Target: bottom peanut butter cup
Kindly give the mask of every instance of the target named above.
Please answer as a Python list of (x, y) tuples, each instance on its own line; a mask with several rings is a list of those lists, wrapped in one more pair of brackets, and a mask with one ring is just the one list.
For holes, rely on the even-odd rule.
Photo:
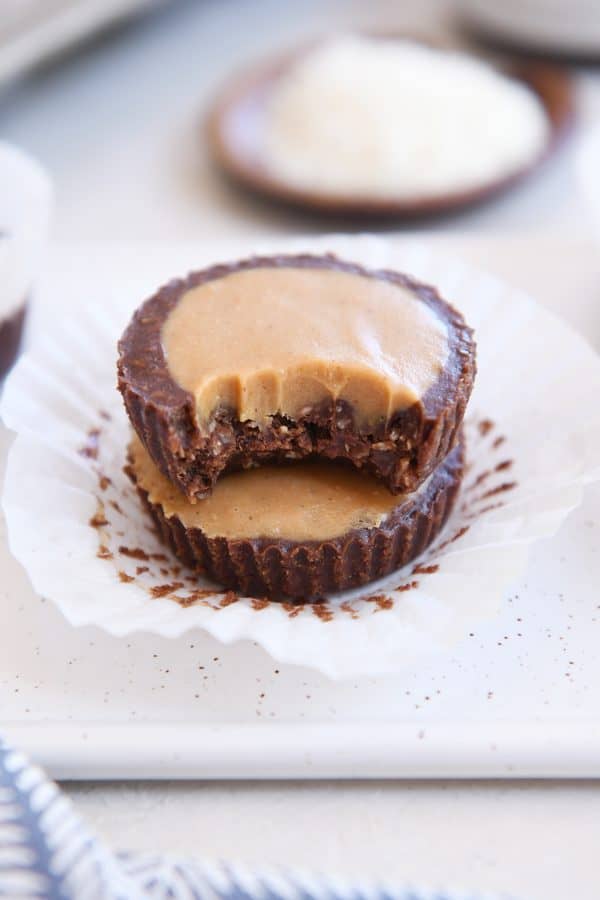
[(314, 599), (333, 592), (354, 588), (383, 577), (417, 558), (440, 532), (454, 504), (463, 473), (464, 453), (462, 439), (418, 490), (402, 496), (392, 495), (382, 483), (343, 464), (319, 460), (265, 466), (231, 474), (220, 479), (211, 496), (193, 505), (160, 472), (136, 436), (129, 447), (127, 471), (165, 541), (181, 561), (219, 583), (244, 594), (275, 599)]

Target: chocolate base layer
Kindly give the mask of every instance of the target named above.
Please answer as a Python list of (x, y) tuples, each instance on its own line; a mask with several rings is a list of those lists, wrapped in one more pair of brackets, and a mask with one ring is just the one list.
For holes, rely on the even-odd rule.
[(7, 318), (0, 321), (0, 379), (4, 376), (12, 366), (17, 358), (23, 334), (26, 311), (26, 304), (24, 303), (17, 311)]
[(385, 576), (416, 559), (439, 534), (454, 504), (462, 478), (464, 466), (464, 447), (461, 439), (421, 489), (403, 500), (379, 526), (352, 530), (333, 539), (321, 541), (293, 541), (277, 538), (236, 539), (206, 536), (201, 529), (186, 527), (177, 516), (167, 517), (161, 505), (151, 501), (147, 492), (138, 482), (131, 462), (125, 467), (143, 502), (153, 519), (163, 540), (183, 563), (228, 588), (246, 595), (274, 599), (314, 600), (328, 594), (361, 586)]
[[(383, 481), (391, 492), (397, 494), (415, 490), (446, 456), (456, 440), (476, 374), (475, 349), (472, 333), (459, 312), (443, 300), (436, 290), (402, 274), (385, 270), (371, 270), (327, 256), (302, 255), (254, 258), (190, 274), (186, 279), (169, 283), (137, 311), (119, 343), (118, 382), (131, 423), (157, 466), (192, 502), (208, 495), (221, 474), (263, 463), (312, 457), (341, 458)], [(174, 382), (170, 374), (161, 341), (162, 325), (183, 295), (192, 288), (235, 272), (258, 267), (297, 267), (338, 270), (388, 282), (413, 291), (418, 301), (427, 304), (446, 324), (448, 331), (448, 357), (443, 371), (421, 400), (368, 430), (359, 425), (350, 404), (333, 400), (308, 409), (296, 419), (274, 414), (266, 426), (240, 421), (231, 409), (218, 409), (208, 423), (198, 423), (194, 396)]]

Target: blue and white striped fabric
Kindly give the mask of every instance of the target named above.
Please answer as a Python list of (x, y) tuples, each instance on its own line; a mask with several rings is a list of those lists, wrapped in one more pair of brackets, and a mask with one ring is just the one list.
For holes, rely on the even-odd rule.
[(251, 871), (237, 865), (190, 862), (147, 854), (114, 854), (95, 836), (74, 810), (70, 802), (40, 769), (29, 764), (25, 757), (0, 741), (0, 897), (12, 900), (123, 900), (142, 900), (146, 898), (177, 900), (336, 900), (494, 900), (486, 894), (463, 895), (371, 884), (352, 884), (333, 879), (285, 871)]

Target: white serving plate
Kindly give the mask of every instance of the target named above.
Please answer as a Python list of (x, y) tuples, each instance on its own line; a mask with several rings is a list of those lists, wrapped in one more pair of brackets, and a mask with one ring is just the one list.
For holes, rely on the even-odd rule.
[[(600, 776), (600, 615), (600, 487), (588, 488), (584, 505), (569, 518), (557, 536), (535, 546), (526, 575), (506, 599), (502, 612), (433, 663), (390, 677), (335, 683), (304, 668), (279, 666), (251, 642), (225, 647), (203, 633), (170, 640), (144, 635), (119, 640), (90, 627), (71, 629), (52, 605), (34, 596), (21, 569), (9, 556), (0, 522), (0, 730), (59, 778), (173, 777), (234, 778), (312, 777), (431, 777)], [(539, 299), (560, 310), (598, 346), (600, 335), (600, 279), (594, 246), (469, 240), (459, 243), (464, 254), (524, 287), (537, 289)], [(62, 302), (73, 302), (98, 268), (148, 272), (148, 291), (164, 265), (190, 259), (190, 248), (93, 246), (55, 249), (41, 289), (31, 328), (40, 331)], [(0, 455), (5, 458), (10, 435), (0, 429)]]

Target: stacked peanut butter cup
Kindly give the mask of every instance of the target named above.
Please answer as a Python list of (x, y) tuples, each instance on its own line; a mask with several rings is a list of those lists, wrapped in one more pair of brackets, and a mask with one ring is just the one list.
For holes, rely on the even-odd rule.
[(462, 422), (475, 377), (475, 344), (463, 317), (433, 289), (397, 272), (369, 270), (331, 256), (300, 255), (254, 258), (203, 270), (167, 284), (138, 309), (119, 343), (119, 387), (135, 433), (128, 451), (127, 471), (164, 539), (183, 563), (233, 590), (262, 598), (307, 600), (359, 586), (389, 574), (419, 556), (441, 530), (454, 503), (462, 477), (464, 454)]

